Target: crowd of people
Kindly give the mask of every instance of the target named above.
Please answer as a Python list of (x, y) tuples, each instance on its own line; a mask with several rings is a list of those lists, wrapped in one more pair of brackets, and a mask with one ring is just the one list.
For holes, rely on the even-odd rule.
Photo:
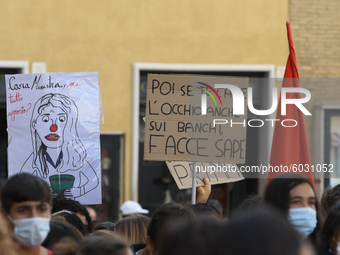
[(205, 186), (198, 189), (197, 204), (189, 206), (172, 202), (159, 207), (151, 217), (145, 216), (150, 212), (133, 201), (126, 201), (120, 208), (123, 218), (115, 222), (94, 222), (90, 214), (91, 210), (77, 201), (59, 197), (53, 197), (49, 186), (44, 180), (27, 173), (20, 173), (9, 178), (1, 188), (0, 231), (0, 255), (46, 255), (50, 254), (59, 255), (175, 255), (189, 254), (202, 255), (250, 255), (313, 255), (340, 254), (340, 185), (324, 191), (320, 203), (316, 196), (314, 187), (307, 178), (294, 174), (283, 174), (270, 181), (263, 195), (251, 195), (227, 219), (220, 208), (208, 200), (211, 189), (210, 185), (205, 179)]

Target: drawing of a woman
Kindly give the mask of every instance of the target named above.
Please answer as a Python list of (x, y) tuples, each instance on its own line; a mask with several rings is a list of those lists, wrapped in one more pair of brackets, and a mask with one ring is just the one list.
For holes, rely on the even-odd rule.
[(34, 107), (30, 123), (31, 137), (32, 141), (33, 151), (22, 167), (21, 171), (34, 174), (44, 179), (50, 183), (53, 192), (58, 193), (62, 193), (66, 196), (74, 198), (82, 196), (97, 187), (99, 183), (98, 177), (95, 171), (86, 159), (87, 156), (85, 148), (78, 136), (77, 130), (78, 110), (76, 105), (72, 99), (64, 95), (56, 93), (50, 93), (39, 98)]

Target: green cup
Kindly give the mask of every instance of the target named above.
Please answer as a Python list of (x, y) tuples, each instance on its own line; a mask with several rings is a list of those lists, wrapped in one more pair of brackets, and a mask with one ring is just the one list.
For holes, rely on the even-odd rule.
[(54, 175), (49, 177), (50, 182), (53, 193), (60, 194), (62, 194), (64, 191), (72, 188), (74, 183), (75, 177), (72, 175), (63, 174), (59, 175)]

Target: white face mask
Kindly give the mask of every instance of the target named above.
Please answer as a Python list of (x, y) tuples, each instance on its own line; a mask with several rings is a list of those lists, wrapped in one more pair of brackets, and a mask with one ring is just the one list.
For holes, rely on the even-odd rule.
[(317, 220), (316, 211), (309, 207), (303, 207), (299, 208), (293, 208), (289, 209), (288, 218), (295, 230), (300, 233), (300, 235), (304, 238), (305, 238), (313, 232), (317, 224)]
[(35, 247), (40, 245), (46, 238), (50, 230), (50, 218), (36, 217), (13, 220), (8, 214), (8, 217), (15, 226), (13, 236), (23, 245), (27, 247)]

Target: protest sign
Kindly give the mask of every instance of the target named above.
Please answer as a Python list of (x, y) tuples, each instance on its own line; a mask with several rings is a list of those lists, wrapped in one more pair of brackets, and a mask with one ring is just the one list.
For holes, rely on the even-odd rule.
[[(216, 164), (210, 163), (200, 163), (196, 163), (196, 187), (204, 186), (203, 178), (207, 178), (211, 185), (223, 183), (234, 182), (239, 181), (245, 179), (241, 173), (238, 168), (235, 164), (220, 163)], [(165, 161), (179, 189), (184, 189), (192, 187), (192, 176), (194, 169), (194, 163), (175, 161)]]
[(6, 75), (8, 139), (8, 162), (9, 176), (22, 172), (30, 173), (42, 178), (49, 184), (54, 194), (64, 194), (65, 197), (77, 200), (83, 204), (101, 204), (101, 182), (99, 121), (100, 123), (98, 73), (46, 73), (42, 74), (32, 74)]
[[(229, 163), (239, 164), (245, 163), (247, 110), (246, 103), (246, 95), (248, 84), (248, 78), (244, 77), (203, 76), (193, 75), (161, 75), (149, 74), (147, 84), (146, 119), (145, 127), (144, 160), (200, 162)], [(243, 109), (243, 113), (238, 115), (234, 113), (237, 108), (233, 108), (233, 100), (240, 102), (238, 112)], [(235, 88), (242, 94), (233, 95), (231, 87)]]

